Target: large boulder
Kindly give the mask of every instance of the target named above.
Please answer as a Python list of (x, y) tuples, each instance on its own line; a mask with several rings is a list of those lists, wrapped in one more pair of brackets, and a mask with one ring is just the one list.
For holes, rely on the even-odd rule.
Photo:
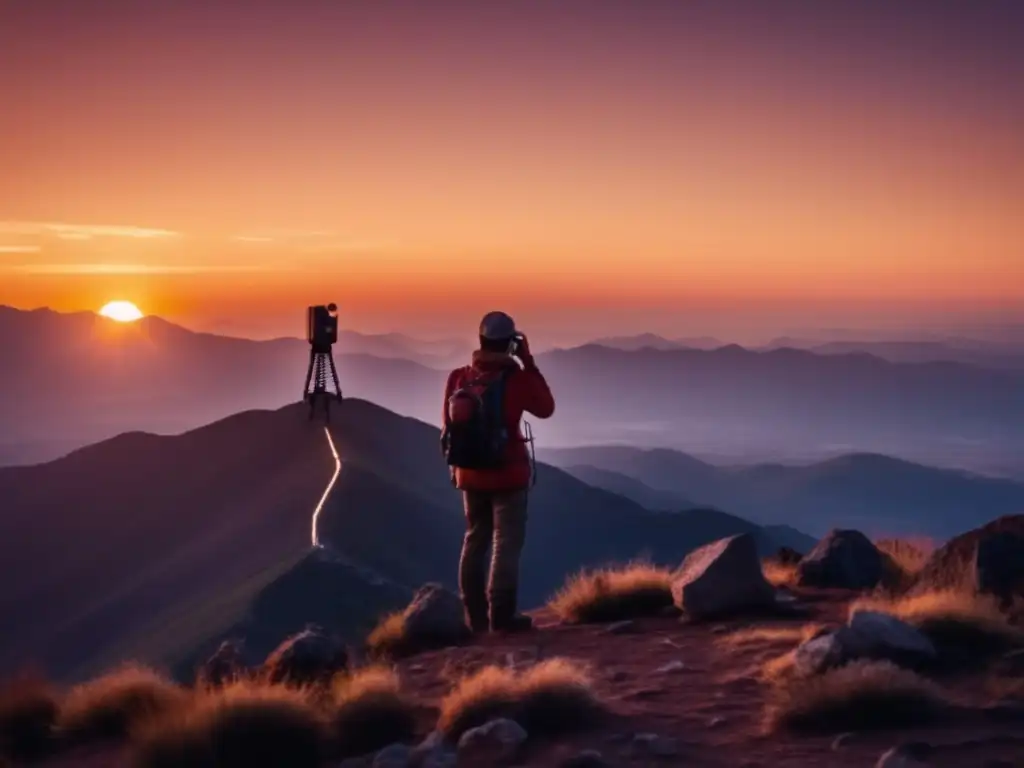
[(337, 638), (328, 634), (319, 626), (311, 625), (297, 634), (290, 637), (282, 643), (269, 655), (264, 663), (264, 672), (271, 682), (298, 685), (314, 684), (327, 682), (340, 672), (345, 671), (348, 665), (348, 654), (342, 642)]
[(882, 579), (884, 559), (882, 554), (872, 542), (861, 532), (854, 530), (833, 529), (798, 564), (798, 584), (804, 586), (861, 590), (875, 587)]
[(672, 593), (675, 604), (691, 617), (702, 618), (731, 614), (744, 611), (770, 609), (775, 606), (775, 591), (763, 576), (756, 540), (752, 534), (744, 533), (710, 543), (690, 553), (673, 576)]
[(951, 539), (933, 552), (915, 579), (911, 592), (917, 594), (930, 591), (952, 589), (974, 590), (995, 595), (1007, 601), (1024, 594), (1024, 515), (1013, 515), (999, 518), (978, 529), (973, 529)]
[(918, 629), (892, 615), (875, 611), (863, 610), (855, 612), (840, 633), (840, 639), (847, 655), (851, 657), (891, 661), (900, 665), (913, 666), (934, 661), (939, 655), (931, 640)]
[(404, 612), (404, 628), (406, 641), (420, 647), (456, 644), (463, 641), (472, 635), (466, 621), (464, 608), (460, 597), (436, 583), (428, 583), (419, 589)]
[(991, 594), (1008, 601), (1024, 591), (1024, 537), (1010, 532), (997, 532), (980, 540), (977, 546), (974, 561), (974, 572), (977, 589), (981, 592)]

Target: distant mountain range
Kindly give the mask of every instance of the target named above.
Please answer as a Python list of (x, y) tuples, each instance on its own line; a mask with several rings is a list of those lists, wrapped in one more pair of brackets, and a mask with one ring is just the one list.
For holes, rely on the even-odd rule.
[(635, 351), (643, 349), (671, 350), (676, 349), (701, 349), (708, 350), (726, 346), (726, 343), (714, 337), (706, 336), (669, 339), (652, 333), (636, 334), (638, 335), (605, 337), (593, 340), (591, 344), (629, 351)]
[[(0, 468), (0, 556), (10, 577), (0, 587), (0, 624), (15, 629), (0, 636), (0, 669), (9, 670), (33, 661), (60, 677), (76, 677), (128, 656), (168, 663), (184, 671), (218, 639), (249, 625), (266, 646), (314, 618), (333, 623), (353, 640), (383, 611), (426, 580), (454, 586), (464, 525), (460, 495), (451, 487), (438, 448), (438, 429), (355, 398), (340, 407), (331, 428), (344, 468), (321, 517), (320, 535), (336, 563), (326, 566), (309, 561), (310, 515), (334, 468), (322, 426), (309, 422), (301, 404), (272, 411), (248, 411), (175, 437), (127, 433), (43, 465)], [(673, 565), (696, 546), (733, 533), (752, 532), (765, 555), (796, 536), (805, 547), (811, 541), (797, 532), (780, 531), (778, 539), (749, 521), (709, 508), (656, 513), (627, 498), (591, 486), (552, 466), (539, 465), (537, 486), (531, 491), (529, 534), (522, 565), (521, 601), (527, 607), (539, 605), (576, 569), (644, 556)], [(308, 591), (322, 573), (321, 596), (344, 593), (346, 608), (314, 605)]]
[(932, 468), (877, 455), (852, 455), (804, 466), (769, 464), (728, 467), (713, 466), (678, 451), (663, 449), (640, 449), (624, 446), (599, 446), (568, 449), (541, 449), (540, 457), (599, 487), (610, 488), (636, 499), (685, 497), (698, 504), (722, 508), (761, 524), (790, 524), (815, 536), (834, 526), (854, 527), (874, 535), (927, 535), (941, 540), (1001, 515), (1024, 512), (1024, 483)]
[(558, 426), (544, 429), (561, 445), (622, 443), (724, 454), (742, 449), (768, 458), (798, 451), (822, 457), (854, 452), (884, 453), (924, 462), (981, 469), (1024, 456), (1024, 372), (992, 370), (956, 363), (897, 364), (869, 355), (820, 355), (792, 348), (759, 353), (734, 345), (712, 350), (620, 350), (591, 345), (540, 355), (541, 367), (556, 390)]
[[(753, 351), (764, 352), (787, 349), (799, 349), (822, 355), (843, 355), (860, 354), (873, 356), (896, 363), (920, 363), (953, 362), (997, 369), (1024, 370), (1024, 343), (994, 342), (958, 337), (951, 337), (938, 340), (906, 340), (854, 339), (830, 340), (814, 337), (783, 336), (774, 339), (766, 344), (747, 347)], [(605, 337), (593, 340), (591, 344), (627, 351), (650, 349), (663, 351), (692, 349), (713, 350), (729, 345), (715, 337), (669, 338), (650, 333), (628, 336)]]
[[(869, 354), (821, 354), (789, 348), (759, 353), (734, 345), (709, 350), (644, 348), (632, 351), (590, 345), (541, 353), (536, 358), (556, 393), (556, 416), (536, 426), (541, 445), (624, 444), (671, 447), (689, 452), (726, 457), (744, 453), (745, 459), (820, 458), (854, 452), (883, 453), (922, 462), (1013, 475), (1024, 470), (1024, 371), (993, 370), (960, 363), (894, 363)], [(6, 357), (0, 375), (0, 463), (42, 461), (126, 430), (177, 433), (246, 409), (274, 407), (299, 397), (308, 361), (308, 346), (297, 338), (260, 341), (195, 333), (153, 317), (126, 326), (93, 315), (0, 309), (0, 340)], [(402, 414), (437, 424), (446, 369), (429, 367), (406, 359), (343, 351), (341, 344), (335, 354), (344, 394), (367, 399)], [(397, 354), (397, 346), (378, 345), (386, 355)]]

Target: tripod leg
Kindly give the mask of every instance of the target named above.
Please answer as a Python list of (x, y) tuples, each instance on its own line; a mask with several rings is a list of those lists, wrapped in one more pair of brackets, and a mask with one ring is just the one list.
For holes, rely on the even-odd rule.
[(315, 355), (311, 350), (310, 358), (305, 381), (303, 400), (309, 399), (309, 387), (313, 374)]
[(328, 357), (336, 392), (337, 398), (340, 402), (342, 399), (342, 393), (332, 353)]

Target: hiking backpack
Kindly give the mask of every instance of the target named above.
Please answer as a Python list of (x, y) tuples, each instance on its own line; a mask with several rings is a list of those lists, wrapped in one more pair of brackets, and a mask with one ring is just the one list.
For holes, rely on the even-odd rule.
[(506, 447), (509, 441), (509, 434), (504, 422), (504, 397), (507, 371), (502, 371), (496, 375), (480, 377), (466, 382), (449, 396), (446, 408), (446, 417), (441, 439), (444, 456), (448, 466), (467, 469), (497, 469), (504, 464)]

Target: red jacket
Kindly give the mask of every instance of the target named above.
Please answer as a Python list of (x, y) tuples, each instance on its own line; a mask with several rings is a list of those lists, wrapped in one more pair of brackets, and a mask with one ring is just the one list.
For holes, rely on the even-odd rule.
[(455, 468), (455, 485), (461, 490), (484, 491), (513, 491), (528, 487), (530, 482), (529, 452), (521, 431), (520, 422), (525, 412), (542, 419), (550, 418), (554, 411), (554, 400), (547, 382), (537, 368), (522, 369), (514, 358), (506, 354), (478, 350), (473, 353), (472, 364), (453, 370), (449, 375), (444, 392), (442, 424), (446, 423), (449, 397), (464, 384), (478, 377), (482, 373), (507, 368), (511, 370), (506, 380), (504, 403), (504, 425), (512, 437), (507, 445), (505, 466), (498, 469), (471, 469)]

